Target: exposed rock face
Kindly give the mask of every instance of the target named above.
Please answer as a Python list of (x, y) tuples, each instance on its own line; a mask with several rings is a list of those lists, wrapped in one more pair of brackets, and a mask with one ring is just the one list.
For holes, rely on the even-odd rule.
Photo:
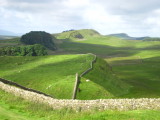
[(84, 37), (77, 31), (71, 33), (69, 38), (72, 37), (72, 38), (83, 39)]

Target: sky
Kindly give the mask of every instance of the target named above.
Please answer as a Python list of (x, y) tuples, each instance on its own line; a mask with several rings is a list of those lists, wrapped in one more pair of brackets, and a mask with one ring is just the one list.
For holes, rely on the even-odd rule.
[(15, 33), (26, 33), (30, 31), (45, 31), (51, 33), (58, 33), (66, 30), (75, 29), (75, 30), (82, 29), (94, 29), (104, 35), (115, 33), (126, 33), (131, 36), (138, 37), (143, 36), (160, 37), (160, 0), (0, 0), (0, 29), (3, 30), (11, 31)]

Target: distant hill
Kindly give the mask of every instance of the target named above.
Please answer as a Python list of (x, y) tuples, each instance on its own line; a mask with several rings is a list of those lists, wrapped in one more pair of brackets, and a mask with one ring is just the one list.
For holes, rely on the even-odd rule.
[(143, 39), (146, 41), (160, 41), (160, 38), (158, 37), (152, 37), (154, 38), (149, 38)]
[(3, 40), (16, 38), (16, 36), (8, 36), (0, 35), (0, 40)]
[(147, 37), (132, 37), (125, 33), (118, 33), (116, 34), (110, 34), (106, 36), (113, 36), (118, 37), (123, 39), (132, 40), (143, 40), (149, 38), (151, 38), (146, 36)]
[(53, 34), (53, 35), (57, 37), (59, 39), (84, 39), (89, 38), (95, 36), (101, 36), (99, 35), (101, 34), (96, 31), (92, 29), (83, 29), (79, 30), (68, 30), (61, 32), (63, 33)]
[(0, 35), (7, 36), (18, 36), (20, 35), (13, 32), (5, 30), (0, 29)]

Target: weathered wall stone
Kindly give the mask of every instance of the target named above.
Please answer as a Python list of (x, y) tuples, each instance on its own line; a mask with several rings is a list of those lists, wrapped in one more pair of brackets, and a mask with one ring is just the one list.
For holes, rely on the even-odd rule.
[(40, 94), (42, 94), (46, 96), (52, 97), (54, 97), (40, 91), (29, 88), (23, 86), (12, 81), (1, 78), (0, 77), (0, 82), (2, 82), (6, 84), (7, 84), (18, 87), (25, 90), (33, 92)]
[(160, 98), (149, 98), (131, 99), (108, 99), (90, 100), (71, 100), (65, 99), (67, 100), (59, 99), (55, 99), (48, 96), (44, 96), (44, 95), (29, 91), (18, 88), (17, 87), (8, 85), (2, 82), (0, 82), (0, 88), (4, 91), (14, 94), (16, 96), (18, 96), (28, 100), (31, 101), (39, 103), (43, 103), (53, 108), (54, 109), (70, 108), (77, 111), (95, 110), (139, 110), (143, 109), (148, 110), (160, 110)]

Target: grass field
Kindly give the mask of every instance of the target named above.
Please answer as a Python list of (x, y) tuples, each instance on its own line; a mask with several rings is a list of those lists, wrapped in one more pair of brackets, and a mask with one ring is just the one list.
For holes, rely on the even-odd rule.
[(81, 73), (88, 68), (90, 63), (94, 56), (90, 55), (59, 55), (61, 56), (56, 55), (58, 56), (32, 57), (0, 57), (0, 61), (2, 61), (0, 64), (1, 69), (0, 72), (0, 77), (16, 82), (27, 87), (42, 91), (57, 98), (61, 98), (70, 99), (72, 95), (72, 92), (75, 80), (75, 74), (77, 73)]
[[(122, 39), (110, 36), (92, 35), (88, 34), (88, 36), (84, 35), (86, 39), (79, 41), (81, 40), (63, 38), (64, 36), (62, 32), (57, 38), (60, 38), (61, 43), (57, 43), (61, 49), (61, 51), (57, 51), (60, 53), (58, 54), (79, 53), (89, 53), (87, 52), (93, 53), (105, 59), (109, 64), (112, 68), (113, 71), (116, 76), (132, 87), (128, 93), (122, 97), (130, 97), (128, 98), (134, 97), (138, 98), (143, 97), (160, 97), (160, 91), (159, 87), (160, 81), (160, 76), (159, 72), (160, 70), (159, 66), (160, 60), (160, 41), (154, 41), (132, 40), (122, 40)], [(93, 31), (88, 29), (89, 33), (90, 33)], [(85, 30), (85, 35), (86, 33), (87, 35), (87, 30)], [(67, 32), (64, 34), (67, 36)]]
[[(80, 88), (80, 92), (78, 94), (78, 98), (83, 99), (96, 99), (101, 98), (99, 99), (112, 98), (121, 97), (121, 96), (126, 94), (129, 93), (130, 86), (124, 82), (119, 79), (115, 75), (112, 71), (108, 64), (103, 60), (99, 58), (97, 58), (97, 60), (93, 67), (93, 70), (88, 73), (85, 75), (83, 77), (81, 81)], [(90, 81), (85, 81), (88, 80)]]
[[(81, 79), (80, 90), (78, 94), (78, 99), (86, 99), (109, 98), (139, 98), (143, 97), (150, 98), (160, 98), (160, 73), (159, 75), (160, 67), (160, 41), (127, 40), (123, 40), (119, 38), (108, 36), (103, 36), (92, 30), (80, 30), (79, 33), (85, 38), (80, 39), (69, 37), (73, 31), (56, 34), (57, 39), (55, 42), (59, 50), (48, 52), (54, 56), (36, 57), (0, 57), (0, 77), (15, 81), (25, 86), (33, 88), (52, 95), (58, 98), (71, 98), (76, 72), (81, 73), (89, 67), (91, 60), (93, 60), (93, 56), (87, 55), (81, 55), (79, 54), (93, 53), (100, 57), (94, 65), (94, 69)], [(1, 91), (0, 116), (2, 116), (4, 120), (7, 119), (12, 120), (12, 118), (17, 117), (17, 119), (54, 120), (70, 120), (107, 120), (105, 119), (114, 120), (160, 120), (160, 111), (146, 110), (124, 111), (105, 111), (101, 112), (95, 111), (77, 113), (70, 110), (55, 111), (42, 105), (31, 103), (7, 93)], [(0, 47), (11, 45), (18, 45), (18, 40), (5, 40), (7, 41), (0, 40)], [(6, 114), (12, 115), (10, 117)]]
[(3, 47), (12, 46), (16, 46), (20, 44), (19, 39), (21, 38), (16, 37), (18, 38), (13, 38), (5, 40), (0, 40), (0, 48)]
[[(1, 99), (0, 104), (0, 119), (3, 120), (14, 120), (14, 118), (17, 120), (98, 120), (96, 119), (101, 120), (159, 120), (160, 118), (160, 111), (150, 110), (143, 110), (123, 111), (110, 111), (112, 110), (104, 111), (99, 111), (95, 110), (86, 112), (76, 112), (69, 109), (58, 110), (54, 110), (42, 104), (38, 104), (30, 102), (27, 101), (19, 97), (16, 97), (11, 94), (7, 93), (3, 92), (5, 91), (0, 90), (0, 95)], [(4, 101), (6, 102), (1, 102)]]
[[(72, 91), (74, 86), (75, 78), (75, 74), (78, 73), (80, 74), (89, 68), (90, 68), (90, 64), (91, 62), (94, 58), (94, 56), (89, 54), (83, 54), (79, 55), (60, 55), (37, 57), (10, 57), (12, 56), (6, 57), (0, 57), (1, 63), (0, 62), (0, 66), (2, 69), (0, 71), (0, 77), (16, 82), (26, 87), (32, 88), (43, 92), (53, 96), (53, 97), (57, 98), (66, 99), (70, 99), (72, 96)], [(77, 98), (80, 99), (94, 99), (109, 98), (113, 98), (128, 93), (129, 91), (130, 85), (126, 84), (116, 77), (111, 70), (108, 64), (103, 59), (99, 58), (98, 58), (96, 64), (95, 62), (93, 70), (82, 78), (80, 86), (81, 91), (79, 93)], [(85, 81), (89, 79), (90, 81), (88, 82)]]

